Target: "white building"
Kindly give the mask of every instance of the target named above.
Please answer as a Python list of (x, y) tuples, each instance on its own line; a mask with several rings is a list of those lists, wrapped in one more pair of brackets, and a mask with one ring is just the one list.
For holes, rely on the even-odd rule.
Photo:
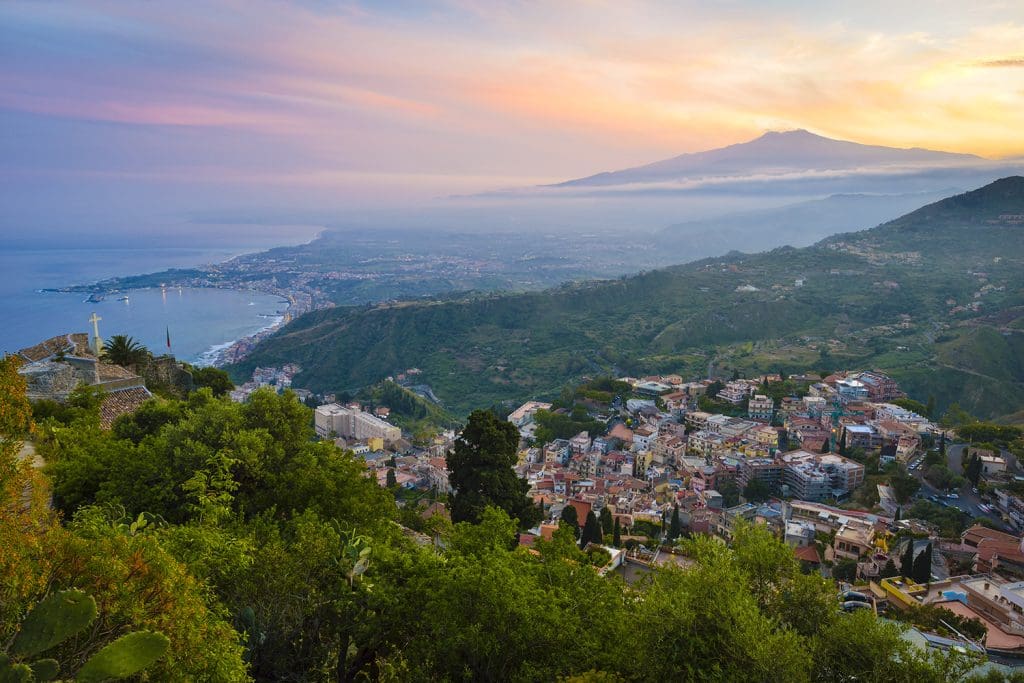
[(363, 440), (373, 438), (381, 438), (388, 442), (393, 442), (401, 439), (401, 430), (397, 427), (368, 413), (355, 408), (350, 408), (335, 404), (327, 404), (317, 408), (314, 413), (316, 433), (323, 439), (333, 435), (351, 439)]
[(517, 428), (521, 428), (533, 422), (535, 413), (539, 410), (549, 410), (553, 404), (536, 401), (530, 401), (525, 403), (510, 414), (507, 419), (514, 424)]

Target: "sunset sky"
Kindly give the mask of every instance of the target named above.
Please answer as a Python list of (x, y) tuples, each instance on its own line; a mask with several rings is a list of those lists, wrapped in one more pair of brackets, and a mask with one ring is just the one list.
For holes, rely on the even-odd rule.
[(805, 128), (825, 136), (900, 147), (919, 146), (1002, 158), (1024, 154), (1024, 2), (779, 2), (652, 3), (631, 1), (485, 2), (477, 0), (370, 2), (6, 2), (0, 6), (0, 193), (15, 217), (35, 213), (54, 203), (84, 211), (100, 200), (125, 209), (152, 202), (196, 208), (275, 197), (276, 203), (382, 199), (502, 187), (569, 178), (751, 139), (769, 129)]

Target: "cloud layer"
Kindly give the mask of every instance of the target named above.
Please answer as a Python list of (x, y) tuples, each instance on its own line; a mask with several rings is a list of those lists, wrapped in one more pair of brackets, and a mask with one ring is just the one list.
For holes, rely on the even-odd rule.
[(949, 2), (863, 3), (816, 7), (784, 2), (664, 3), (568, 0), (564, 2), (328, 3), (224, 0), (198, 3), (5, 3), (0, 6), (0, 108), (0, 175), (20, 197), (30, 187), (46, 207), (67, 196), (69, 182), (119, 179), (139, 202), (172, 188), (180, 205), (264, 199), (270, 189), (284, 202), (381, 201), (565, 179), (750, 139), (766, 129), (806, 128), (826, 136), (901, 147), (917, 146), (998, 157), (1023, 155), (1024, 68), (1019, 46), (1024, 45), (1024, 5)]

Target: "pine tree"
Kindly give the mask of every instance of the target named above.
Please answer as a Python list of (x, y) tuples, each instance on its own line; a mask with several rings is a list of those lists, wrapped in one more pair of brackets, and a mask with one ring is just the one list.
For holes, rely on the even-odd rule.
[(932, 543), (930, 541), (924, 550), (916, 558), (913, 563), (913, 579), (915, 583), (922, 584), (930, 583), (931, 575)]
[(668, 540), (673, 541), (678, 538), (681, 532), (681, 526), (678, 505), (674, 505), (669, 528)]
[(487, 506), (500, 507), (511, 517), (518, 519), (520, 528), (530, 528), (543, 517), (542, 511), (527, 494), (531, 485), (517, 475), (514, 469), (519, 441), (519, 432), (512, 423), (499, 419), (489, 411), (477, 410), (470, 414), (466, 425), (447, 459), (450, 483), (454, 491), (449, 503), (453, 523), (465, 521), (477, 523)]
[(908, 579), (912, 579), (914, 575), (914, 542), (912, 538), (907, 540), (907, 546), (901, 557), (901, 563), (900, 568), (901, 572), (901, 576)]
[(614, 521), (613, 534), (613, 545), (616, 547), (621, 547), (622, 543), (621, 538), (621, 529), (619, 519), (616, 517)]
[(587, 516), (581, 538), (581, 546), (585, 547), (589, 543), (601, 543), (602, 539), (601, 528), (597, 516), (591, 510)]

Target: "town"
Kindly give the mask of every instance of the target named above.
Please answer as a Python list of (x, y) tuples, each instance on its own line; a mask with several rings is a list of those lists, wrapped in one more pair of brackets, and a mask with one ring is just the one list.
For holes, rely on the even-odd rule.
[[(678, 375), (593, 380), (552, 402), (528, 401), (506, 416), (521, 436), (516, 473), (529, 482), (531, 499), (543, 510), (544, 521), (518, 537), (527, 548), (568, 522), (579, 531), (587, 520), (596, 519), (601, 531), (586, 544), (606, 550), (603, 571), (617, 571), (632, 582), (656, 565), (688, 563), (675, 541), (701, 533), (729, 542), (738, 524), (762, 524), (787, 543), (805, 570), (835, 579), (844, 591), (846, 609), (868, 608), (912, 623), (932, 647), (949, 648), (964, 640), (951, 623), (971, 632), (970, 645), (996, 656), (1024, 655), (1024, 498), (1024, 478), (1005, 438), (1020, 435), (1011, 428), (994, 438), (965, 427), (961, 431), (980, 445), (965, 444), (955, 428), (944, 427), (923, 414), (927, 407), (907, 398), (894, 381), (880, 372), (864, 371), (715, 380), (685, 381)], [(368, 407), (353, 403), (320, 405), (315, 412), (317, 434), (359, 454), (379, 484), (407, 492), (403, 500), (426, 516), (447, 514), (436, 502), (449, 492), (445, 459), (457, 436), (452, 430), (438, 433), (429, 444), (412, 445), (388, 419), (387, 406)]]

